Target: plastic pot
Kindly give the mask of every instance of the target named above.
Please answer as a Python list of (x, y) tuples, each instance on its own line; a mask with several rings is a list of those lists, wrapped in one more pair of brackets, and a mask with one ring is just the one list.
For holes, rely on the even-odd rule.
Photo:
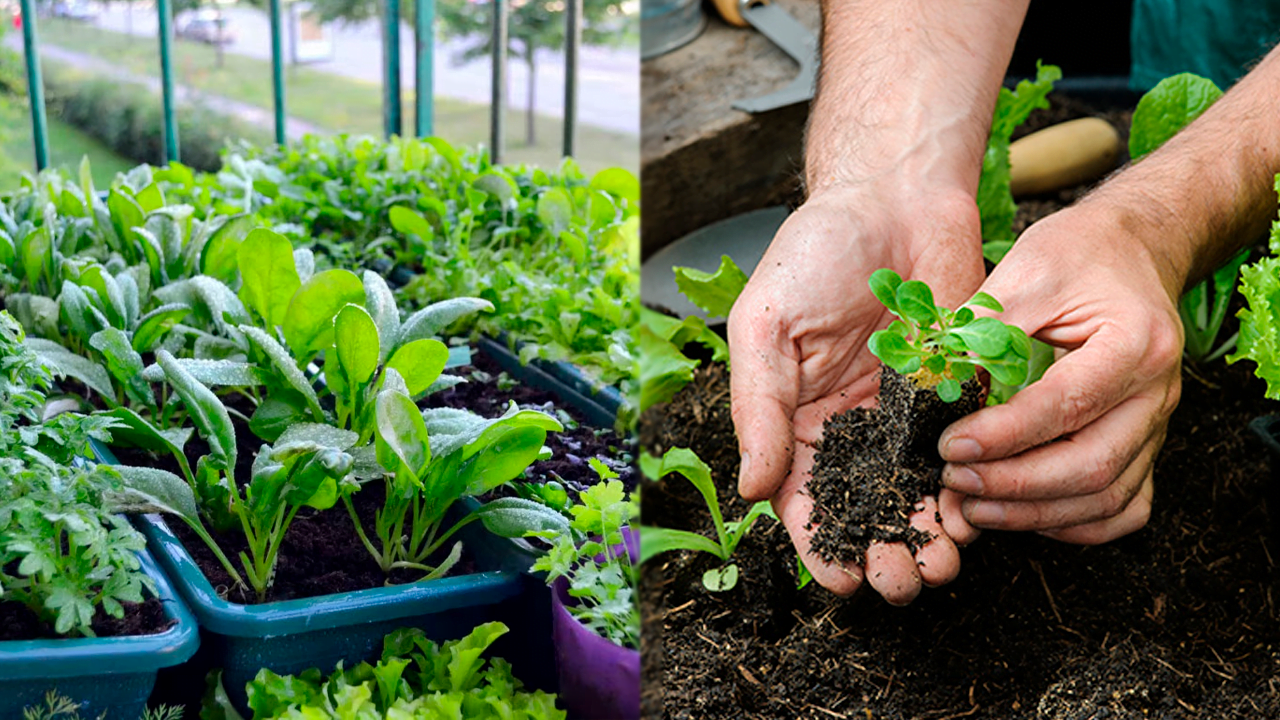
[[(400, 627), (418, 627), (435, 640), (455, 639), (476, 625), (499, 619), (513, 629), (493, 651), (511, 661), (518, 675), (531, 686), (553, 691), (551, 675), (544, 670), (550, 655), (549, 627), (526, 616), (530, 604), (540, 601), (536, 580), (511, 571), (493, 570), (423, 582), (255, 605), (236, 604), (221, 597), (159, 515), (145, 515), (135, 519), (157, 559), (191, 609), (201, 628), (202, 646), (199, 658), (176, 683), (201, 687), (200, 680), (211, 669), (220, 668), (229, 697), (242, 712), (246, 707), (245, 684), (264, 667), (281, 674), (294, 674), (315, 666), (328, 673), (341, 661), (347, 666), (379, 656), (384, 636)], [(483, 543), (484, 530), (476, 522), (458, 533), (464, 543), (482, 545), (500, 552), (502, 543)], [(504, 564), (490, 553), (475, 553), (482, 568)]]
[[(561, 576), (552, 585), (551, 599), (552, 629), (559, 682), (560, 701), (571, 717), (581, 720), (632, 720), (640, 717), (640, 679), (641, 661), (639, 651), (622, 647), (597, 634), (577, 621), (566, 607), (577, 603), (569, 594), (567, 580)], [(639, 533), (624, 529), (626, 550), (633, 560), (639, 556)]]
[(184, 663), (196, 653), (199, 640), (196, 621), (150, 553), (139, 553), (142, 568), (154, 581), (167, 618), (174, 624), (167, 630), (154, 635), (102, 638), (82, 638), (0, 642), (0, 720), (21, 720), (24, 708), (43, 704), (46, 692), (52, 690), (80, 704), (82, 717), (96, 717), (104, 713), (112, 720), (134, 720), (142, 716), (161, 669)]

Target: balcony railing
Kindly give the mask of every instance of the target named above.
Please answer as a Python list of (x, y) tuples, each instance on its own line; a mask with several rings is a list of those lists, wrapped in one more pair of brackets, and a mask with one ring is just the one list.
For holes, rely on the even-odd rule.
[[(424, 137), (433, 134), (433, 72), (435, 0), (404, 0), (415, 3), (415, 136)], [(35, 0), (20, 0), (24, 53), (28, 83), (36, 168), (41, 171), (49, 165), (48, 128), (41, 69)], [(505, 146), (506, 73), (510, 0), (492, 0), (491, 84), (490, 103), (490, 157), (495, 164), (503, 161)], [(383, 56), (383, 123), (385, 136), (403, 135), (401, 74), (400, 21), (401, 0), (384, 0)], [(165, 162), (181, 160), (173, 66), (173, 25), (172, 0), (156, 0), (159, 25), (159, 53)], [(577, 120), (578, 63), (582, 31), (582, 0), (566, 0), (566, 15), (563, 155), (575, 155)], [(282, 0), (269, 0), (275, 141), (287, 145), (286, 124), (287, 115), (283, 41)]]

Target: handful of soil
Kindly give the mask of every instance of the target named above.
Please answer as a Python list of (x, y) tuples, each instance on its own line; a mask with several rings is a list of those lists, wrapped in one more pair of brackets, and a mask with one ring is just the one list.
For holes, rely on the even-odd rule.
[(807, 491), (814, 503), (808, 526), (815, 529), (810, 548), (827, 563), (864, 563), (867, 549), (874, 542), (903, 542), (913, 553), (933, 538), (929, 534), (910, 526), (908, 517), (924, 496), (936, 494), (940, 488), (940, 474), (944, 464), (936, 449), (939, 437), (949, 424), (981, 408), (987, 391), (975, 376), (963, 384), (961, 398), (949, 404), (940, 399), (935, 390), (882, 365), (877, 408), (857, 408), (834, 415), (825, 421)]

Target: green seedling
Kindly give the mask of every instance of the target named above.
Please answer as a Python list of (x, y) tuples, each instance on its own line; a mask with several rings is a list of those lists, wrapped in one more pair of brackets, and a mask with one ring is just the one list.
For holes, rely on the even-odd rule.
[(716, 531), (715, 541), (698, 534), (676, 529), (645, 526), (641, 528), (641, 563), (659, 554), (674, 550), (686, 550), (706, 552), (720, 558), (726, 565), (704, 572), (703, 583), (708, 590), (719, 592), (730, 590), (736, 585), (739, 574), (737, 566), (729, 561), (740, 542), (761, 514), (776, 518), (768, 501), (759, 502), (752, 506), (741, 520), (725, 523), (709, 468), (693, 451), (686, 448), (671, 448), (660, 459), (647, 455), (641, 455), (640, 464), (643, 472), (651, 479), (657, 480), (671, 473), (677, 473), (686, 478), (702, 495), (711, 515)]
[(1003, 308), (996, 299), (981, 291), (955, 311), (934, 304), (932, 290), (922, 281), (905, 281), (893, 270), (881, 269), (872, 274), (869, 284), (876, 297), (897, 319), (886, 329), (873, 333), (868, 343), (870, 350), (888, 366), (903, 375), (910, 375), (921, 387), (933, 387), (942, 401), (953, 402), (960, 397), (963, 383), (973, 377), (978, 367), (986, 369), (995, 381), (1012, 386), (1020, 385), (1027, 379), (1031, 342), (1023, 330), (989, 317), (976, 317), (970, 305), (1001, 312)]

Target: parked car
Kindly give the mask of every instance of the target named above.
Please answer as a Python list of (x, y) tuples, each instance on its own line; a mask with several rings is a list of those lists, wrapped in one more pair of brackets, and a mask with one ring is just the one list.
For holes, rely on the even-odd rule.
[(51, 5), (52, 16), (90, 22), (96, 20), (99, 12), (87, 2), (83, 0), (59, 0)]
[(178, 25), (176, 32), (178, 36), (213, 45), (220, 44), (229, 44), (235, 42), (236, 34), (228, 19), (215, 10), (209, 9), (203, 9), (188, 14), (185, 20)]

